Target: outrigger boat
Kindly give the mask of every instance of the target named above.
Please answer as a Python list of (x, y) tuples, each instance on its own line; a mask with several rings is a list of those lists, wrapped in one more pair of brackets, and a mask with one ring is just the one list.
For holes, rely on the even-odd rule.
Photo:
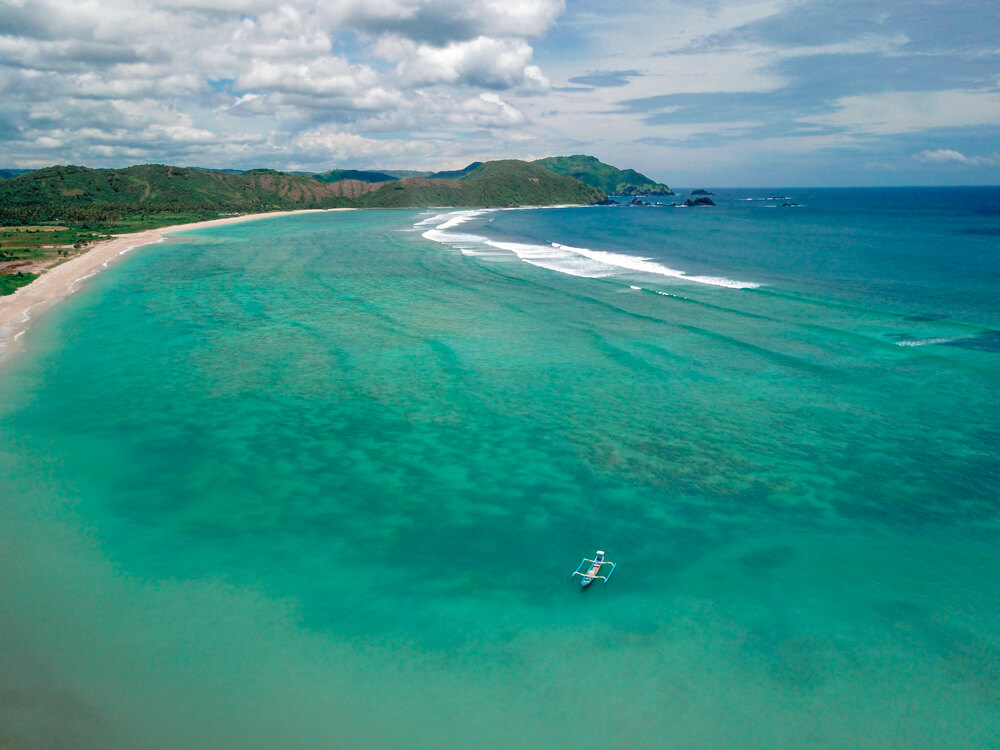
[[(571, 575), (571, 577), (579, 575), (581, 578), (581, 587), (586, 588), (597, 579), (601, 579), (606, 583), (615, 570), (616, 563), (604, 560), (604, 551), (598, 550), (594, 559), (584, 558), (576, 570)], [(606, 576), (600, 574), (601, 570), (604, 565), (610, 565), (611, 569)], [(580, 571), (587, 563), (591, 564), (585, 573)]]

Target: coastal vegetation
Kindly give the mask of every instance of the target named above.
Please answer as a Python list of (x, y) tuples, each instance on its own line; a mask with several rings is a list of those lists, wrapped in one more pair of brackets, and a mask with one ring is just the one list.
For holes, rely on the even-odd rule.
[(410, 177), (396, 180), (383, 173), (336, 169), (319, 176), (298, 175), (263, 168), (236, 173), (161, 165), (143, 165), (120, 169), (95, 169), (79, 166), (57, 166), (36, 170), (0, 183), (0, 224), (9, 225), (61, 224), (107, 226), (158, 215), (197, 214), (199, 219), (225, 214), (308, 208), (373, 207), (539, 205), (600, 202), (605, 196), (602, 191), (523, 161), (507, 160), (475, 165), (445, 177)]
[(263, 169), (232, 174), (208, 170), (158, 165), (141, 165), (122, 169), (101, 170), (78, 166), (57, 166), (33, 171), (0, 184), (0, 223), (12, 225), (60, 221), (64, 223), (113, 223), (141, 214), (247, 212), (341, 205), (348, 203), (332, 185), (310, 177)]
[(11, 294), (19, 288), (28, 284), (38, 278), (38, 274), (21, 272), (0, 275), (0, 296)]
[(88, 224), (81, 224), (74, 227), (55, 225), (0, 226), (0, 296), (10, 293), (36, 279), (39, 272), (59, 262), (84, 252), (94, 242), (107, 238), (107, 234), (93, 230)]
[(655, 182), (646, 176), (632, 169), (623, 170), (602, 162), (593, 156), (583, 155), (551, 157), (538, 160), (533, 163), (561, 175), (574, 178), (599, 189), (610, 195), (628, 196), (647, 195), (673, 195), (674, 193), (667, 185)]
[(503, 160), (480, 164), (457, 178), (408, 178), (379, 186), (377, 190), (364, 196), (361, 203), (366, 207), (420, 207), (443, 206), (468, 207), (502, 207), (524, 205), (591, 204), (605, 200), (606, 196), (603, 192), (571, 178), (562, 177), (535, 165), (515, 160)]

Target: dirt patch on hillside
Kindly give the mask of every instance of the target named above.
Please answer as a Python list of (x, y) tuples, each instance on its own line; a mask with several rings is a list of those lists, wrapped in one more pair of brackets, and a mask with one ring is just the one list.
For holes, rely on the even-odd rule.
[(35, 259), (24, 259), (18, 260), (0, 261), (0, 275), (6, 275), (20, 272), (27, 273), (41, 273), (68, 258), (37, 258)]

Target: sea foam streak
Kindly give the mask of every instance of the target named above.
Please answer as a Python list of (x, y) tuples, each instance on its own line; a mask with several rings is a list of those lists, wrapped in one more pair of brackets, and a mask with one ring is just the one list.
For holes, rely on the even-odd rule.
[(945, 344), (955, 341), (960, 340), (960, 337), (934, 337), (930, 338), (898, 341), (896, 345), (906, 347), (916, 347), (928, 345)]
[(433, 227), (421, 233), (424, 238), (459, 249), (463, 254), (477, 256), (497, 254), (495, 250), (511, 253), (523, 261), (547, 269), (579, 277), (592, 278), (612, 277), (631, 272), (657, 275), (697, 283), (736, 289), (750, 289), (760, 287), (758, 283), (734, 280), (723, 277), (699, 275), (689, 275), (683, 271), (671, 268), (651, 259), (619, 253), (573, 247), (552, 242), (547, 245), (494, 240), (479, 235), (449, 231), (481, 215), (498, 210), (520, 210), (516, 209), (479, 209), (436, 215), (417, 222), (414, 228)]

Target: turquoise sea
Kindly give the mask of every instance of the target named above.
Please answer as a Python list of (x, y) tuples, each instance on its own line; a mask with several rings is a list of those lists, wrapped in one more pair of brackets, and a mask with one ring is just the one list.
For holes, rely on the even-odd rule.
[[(14, 750), (42, 748), (645, 749), (993, 749), (1000, 741), (1000, 189), (814, 190), (718, 191), (716, 208), (604, 207), (467, 212), (365, 211), (293, 216), (183, 233), (130, 254), (31, 324), (20, 351), (0, 362), (0, 746)], [(598, 548), (618, 565), (610, 581), (582, 591), (571, 572)]]

